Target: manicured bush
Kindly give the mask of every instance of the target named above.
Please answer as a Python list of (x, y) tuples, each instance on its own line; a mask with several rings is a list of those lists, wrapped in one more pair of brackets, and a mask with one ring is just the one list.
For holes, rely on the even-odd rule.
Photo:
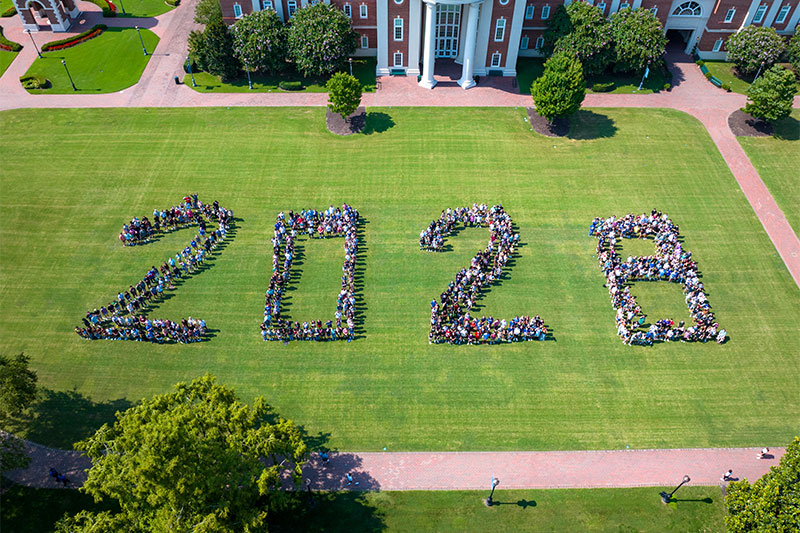
[(800, 27), (799, 25), (789, 42), (786, 49), (788, 59), (791, 64), (796, 76), (800, 79)]
[[(558, 38), (554, 45), (554, 53), (565, 52), (575, 57), (582, 65), (585, 77), (602, 73), (611, 62), (614, 56), (612, 45), (613, 39), (609, 22), (598, 8), (583, 2), (573, 2), (566, 9), (572, 29), (569, 33)], [(551, 32), (552, 39), (556, 32)]]
[(665, 83), (663, 87), (663, 89), (667, 91), (671, 90), (672, 85), (669, 83)]
[(362, 95), (362, 87), (358, 79), (348, 74), (342, 72), (338, 72), (331, 77), (326, 86), (329, 96), (329, 100), (328, 107), (331, 112), (340, 114), (346, 122), (349, 115), (356, 111), (360, 103)]
[(705, 72), (704, 75), (706, 78), (706, 79), (710, 79), (712, 76), (711, 72)]
[(86, 0), (94, 4), (102, 9), (103, 17), (110, 18), (116, 17), (117, 13), (116, 14), (117, 9), (115, 5), (105, 0)]
[(721, 88), (727, 91), (727, 92), (731, 92), (731, 88), (730, 84), (726, 83), (721, 84)]
[(23, 47), (22, 45), (13, 41), (8, 40), (3, 34), (3, 29), (4, 28), (0, 27), (0, 49), (8, 51), (16, 52), (20, 51)]
[(289, 54), (299, 72), (306, 76), (326, 75), (344, 68), (348, 57), (354, 53), (358, 45), (358, 34), (351, 27), (351, 20), (345, 15), (343, 10), (333, 5), (318, 3), (295, 11), (288, 32), (288, 44)]
[(647, 66), (655, 66), (664, 54), (667, 40), (664, 34), (663, 27), (658, 18), (648, 9), (639, 8), (635, 9), (625, 8), (613, 15), (610, 20), (611, 34), (613, 36), (615, 57), (614, 70), (622, 72), (643, 72)]
[(744, 108), (745, 112), (755, 117), (764, 119), (769, 122), (774, 122), (789, 116), (792, 110), (793, 99), (797, 91), (794, 74), (780, 65), (775, 65), (764, 72), (747, 90), (748, 102)]
[(302, 82), (298, 81), (281, 81), (279, 84), (279, 88), (283, 90), (290, 91), (298, 91), (303, 89)]
[(59, 50), (71, 47), (98, 36), (104, 32), (108, 27), (104, 24), (99, 24), (75, 36), (47, 43), (42, 46), (42, 52)]
[(0, 13), (0, 17), (10, 17), (16, 14), (17, 14), (16, 8), (13, 6), (5, 10), (1, 15)]
[(592, 85), (592, 91), (597, 92), (608, 92), (614, 89), (615, 85), (614, 82), (608, 82), (606, 83), (596, 83)]
[(190, 59), (198, 64), (202, 69), (211, 74), (218, 76), (224, 81), (234, 79), (239, 72), (239, 63), (234, 54), (233, 39), (227, 25), (221, 18), (208, 24), (203, 32), (195, 31), (190, 32), (188, 43)]
[(785, 48), (783, 38), (777, 34), (774, 28), (750, 25), (744, 28), (733, 35), (727, 40), (726, 47), (728, 51), (728, 60), (734, 63), (739, 72), (745, 75), (754, 75), (761, 69), (767, 69), (777, 62)]
[(553, 55), (545, 64), (544, 73), (530, 86), (537, 113), (551, 122), (557, 118), (563, 118), (576, 112), (580, 107), (585, 96), (585, 81), (582, 67), (579, 61), (572, 55), (562, 52)]
[(701, 59), (700, 59), (696, 61), (696, 64), (699, 66), (703, 66), (705, 64), (703, 60)]
[(274, 10), (268, 9), (249, 14), (237, 20), (230, 30), (233, 41), (233, 49), (236, 56), (251, 69), (272, 74), (283, 69), (286, 64), (287, 50), (285, 26)]
[(43, 89), (49, 86), (49, 80), (43, 76), (35, 75), (29, 75), (20, 77), (20, 81), (24, 89)]

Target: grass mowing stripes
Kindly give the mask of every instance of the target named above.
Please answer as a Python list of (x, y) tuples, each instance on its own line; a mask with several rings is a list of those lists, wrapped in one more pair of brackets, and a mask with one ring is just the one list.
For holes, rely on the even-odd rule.
[[(40, 442), (64, 446), (90, 431), (78, 421), (120, 399), (134, 402), (210, 370), (247, 400), (262, 394), (283, 415), (328, 439), (331, 447), (350, 450), (523, 450), (782, 445), (794, 434), (798, 418), (800, 294), (707, 133), (697, 121), (674, 110), (588, 109), (576, 114), (573, 138), (549, 139), (529, 132), (523, 109), (370, 109), (379, 133), (338, 138), (324, 130), (324, 109), (239, 109), (23, 110), (0, 114), (7, 141), (0, 146), (3, 194), (0, 200), (0, 336), (3, 353), (30, 353), (42, 386), (63, 394), (50, 404), (62, 415), (15, 428)], [(699, 264), (715, 312), (732, 337), (726, 345), (662, 344), (649, 349), (623, 346), (615, 334), (614, 315), (587, 231), (593, 216), (650, 210), (654, 206), (672, 215)], [(359, 268), (363, 268), (364, 337), (352, 343), (263, 343), (258, 332), (270, 262), (267, 243), (277, 211), (352, 203), (365, 219)], [(188, 346), (80, 340), (72, 331), (84, 311), (107, 302), (122, 288), (187, 242), (186, 230), (147, 246), (125, 248), (116, 239), (123, 221), (173, 203), (190, 191), (235, 210), (238, 233), (210, 269), (189, 281), (153, 314), (162, 317), (200, 316), (219, 332), (210, 342)], [(467, 230), (447, 240), (453, 251), (437, 254), (418, 251), (418, 233), (445, 208), (476, 202), (500, 202), (514, 219), (525, 242), (506, 277), (482, 299), (480, 312), (500, 316), (538, 312), (552, 328), (556, 341), (484, 347), (430, 346), (427, 342), (429, 303), (486, 242), (488, 230)], [(332, 316), (342, 258), (339, 240), (309, 243), (291, 314), (299, 319)], [(633, 286), (650, 316), (688, 317), (679, 286)], [(32, 131), (27, 125), (44, 121), (49, 125)]]

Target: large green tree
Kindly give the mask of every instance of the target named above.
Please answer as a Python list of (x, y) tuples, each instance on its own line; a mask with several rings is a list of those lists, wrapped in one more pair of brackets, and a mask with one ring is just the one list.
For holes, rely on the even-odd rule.
[(728, 39), (726, 45), (728, 60), (734, 63), (739, 72), (745, 75), (754, 75), (760, 70), (767, 69), (777, 62), (785, 48), (784, 41), (772, 27), (756, 26), (751, 25), (742, 29)]
[(37, 374), (29, 368), (30, 358), (22, 352), (14, 357), (0, 356), (0, 418), (14, 417), (20, 415), (36, 399)]
[(785, 454), (781, 459), (778, 466), (771, 467), (770, 471), (752, 484), (746, 479), (730, 483), (724, 500), (727, 508), (725, 523), (729, 533), (761, 532), (788, 533), (797, 532), (800, 527), (800, 439), (796, 438), (787, 448)]
[(222, 20), (221, 6), (219, 0), (200, 0), (197, 4), (195, 8), (194, 22), (204, 25), (207, 25), (216, 20)]
[(327, 83), (326, 86), (329, 96), (329, 100), (328, 107), (331, 112), (340, 114), (345, 120), (357, 109), (360, 104), (362, 93), (362, 87), (359, 81), (354, 77), (345, 73), (340, 72), (333, 75)]
[(796, 77), (800, 78), (800, 27), (799, 25), (789, 42), (786, 49), (788, 58), (795, 72)]
[(747, 90), (748, 101), (744, 109), (750, 115), (772, 122), (788, 117), (791, 113), (794, 97), (797, 91), (794, 73), (779, 65), (775, 65), (763, 73)]
[(340, 8), (322, 2), (297, 10), (292, 17), (288, 33), (289, 53), (298, 70), (306, 76), (330, 74), (337, 70), (342, 70), (349, 56), (354, 53), (358, 45), (358, 35), (351, 27), (351, 21)]
[(586, 88), (581, 63), (572, 55), (562, 52), (553, 55), (545, 64), (543, 74), (530, 86), (537, 113), (546, 118), (552, 123), (554, 119), (568, 116), (576, 112), (580, 107), (585, 95)]
[[(598, 8), (583, 2), (573, 2), (565, 9), (569, 19), (569, 24), (561, 20), (555, 21), (549, 34), (550, 39), (554, 39), (553, 53), (565, 52), (574, 56), (581, 62), (585, 75), (590, 76), (602, 73), (610, 63), (614, 57), (612, 32), (610, 24), (603, 14)], [(560, 35), (565, 29), (569, 29), (568, 33)]]
[(234, 52), (238, 58), (250, 68), (271, 74), (283, 69), (286, 64), (287, 52), (286, 30), (284, 25), (275, 11), (268, 9), (249, 14), (236, 21), (231, 28)]
[(143, 532), (148, 531), (207, 532), (264, 531), (268, 510), (291, 496), (281, 489), (281, 474), (289, 473), (297, 486), (307, 453), (300, 431), (289, 421), (282, 419), (273, 420), (273, 414), (262, 398), (257, 398), (251, 407), (240, 402), (232, 390), (218, 384), (213, 376), (207, 375), (192, 382), (176, 384), (174, 392), (156, 396), (118, 414), (114, 426), (104, 425), (92, 436), (75, 446), (85, 451), (92, 461), (87, 480), (81, 490), (99, 500), (107, 498), (118, 502), (119, 512), (94, 513), (86, 512), (64, 519), (59, 526), (61, 531), (116, 531)]
[(204, 70), (209, 73), (220, 77), (224, 80), (229, 80), (235, 78), (239, 71), (239, 63), (234, 55), (233, 40), (227, 25), (221, 19), (213, 20), (208, 24), (203, 32), (191, 31), (188, 42), (190, 59), (196, 63)]
[(649, 64), (655, 64), (664, 54), (667, 41), (660, 20), (648, 9), (638, 8), (634, 10), (625, 7), (610, 18), (611, 33), (614, 41), (615, 62), (614, 69), (623, 72), (642, 72)]

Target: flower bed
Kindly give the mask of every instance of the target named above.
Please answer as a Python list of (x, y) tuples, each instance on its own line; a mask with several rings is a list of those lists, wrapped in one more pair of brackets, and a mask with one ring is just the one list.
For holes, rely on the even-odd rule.
[(117, 9), (115, 5), (111, 1), (103, 0), (86, 0), (94, 4), (102, 9), (103, 16), (109, 18), (117, 16)]
[(11, 41), (4, 37), (2, 27), (0, 27), (0, 49), (13, 52), (18, 52), (23, 48), (21, 44)]
[(60, 50), (74, 46), (96, 37), (103, 33), (108, 27), (104, 24), (98, 24), (92, 28), (77, 35), (72, 37), (47, 43), (41, 47), (43, 52)]

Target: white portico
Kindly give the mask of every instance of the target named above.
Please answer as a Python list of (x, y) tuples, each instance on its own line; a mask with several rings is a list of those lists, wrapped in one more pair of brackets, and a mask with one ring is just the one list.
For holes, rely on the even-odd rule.
[[(431, 89), (437, 84), (434, 78), (435, 57), (461, 57), (462, 74), (458, 82), (463, 89), (474, 87), (475, 59), (480, 11), (484, 0), (424, 0), (425, 15), (422, 62), (423, 66), (419, 86)], [(461, 17), (466, 18), (466, 26), (461, 24)], [(464, 36), (459, 36), (459, 30), (464, 27)], [(458, 50), (459, 42), (463, 43), (463, 50)]]

